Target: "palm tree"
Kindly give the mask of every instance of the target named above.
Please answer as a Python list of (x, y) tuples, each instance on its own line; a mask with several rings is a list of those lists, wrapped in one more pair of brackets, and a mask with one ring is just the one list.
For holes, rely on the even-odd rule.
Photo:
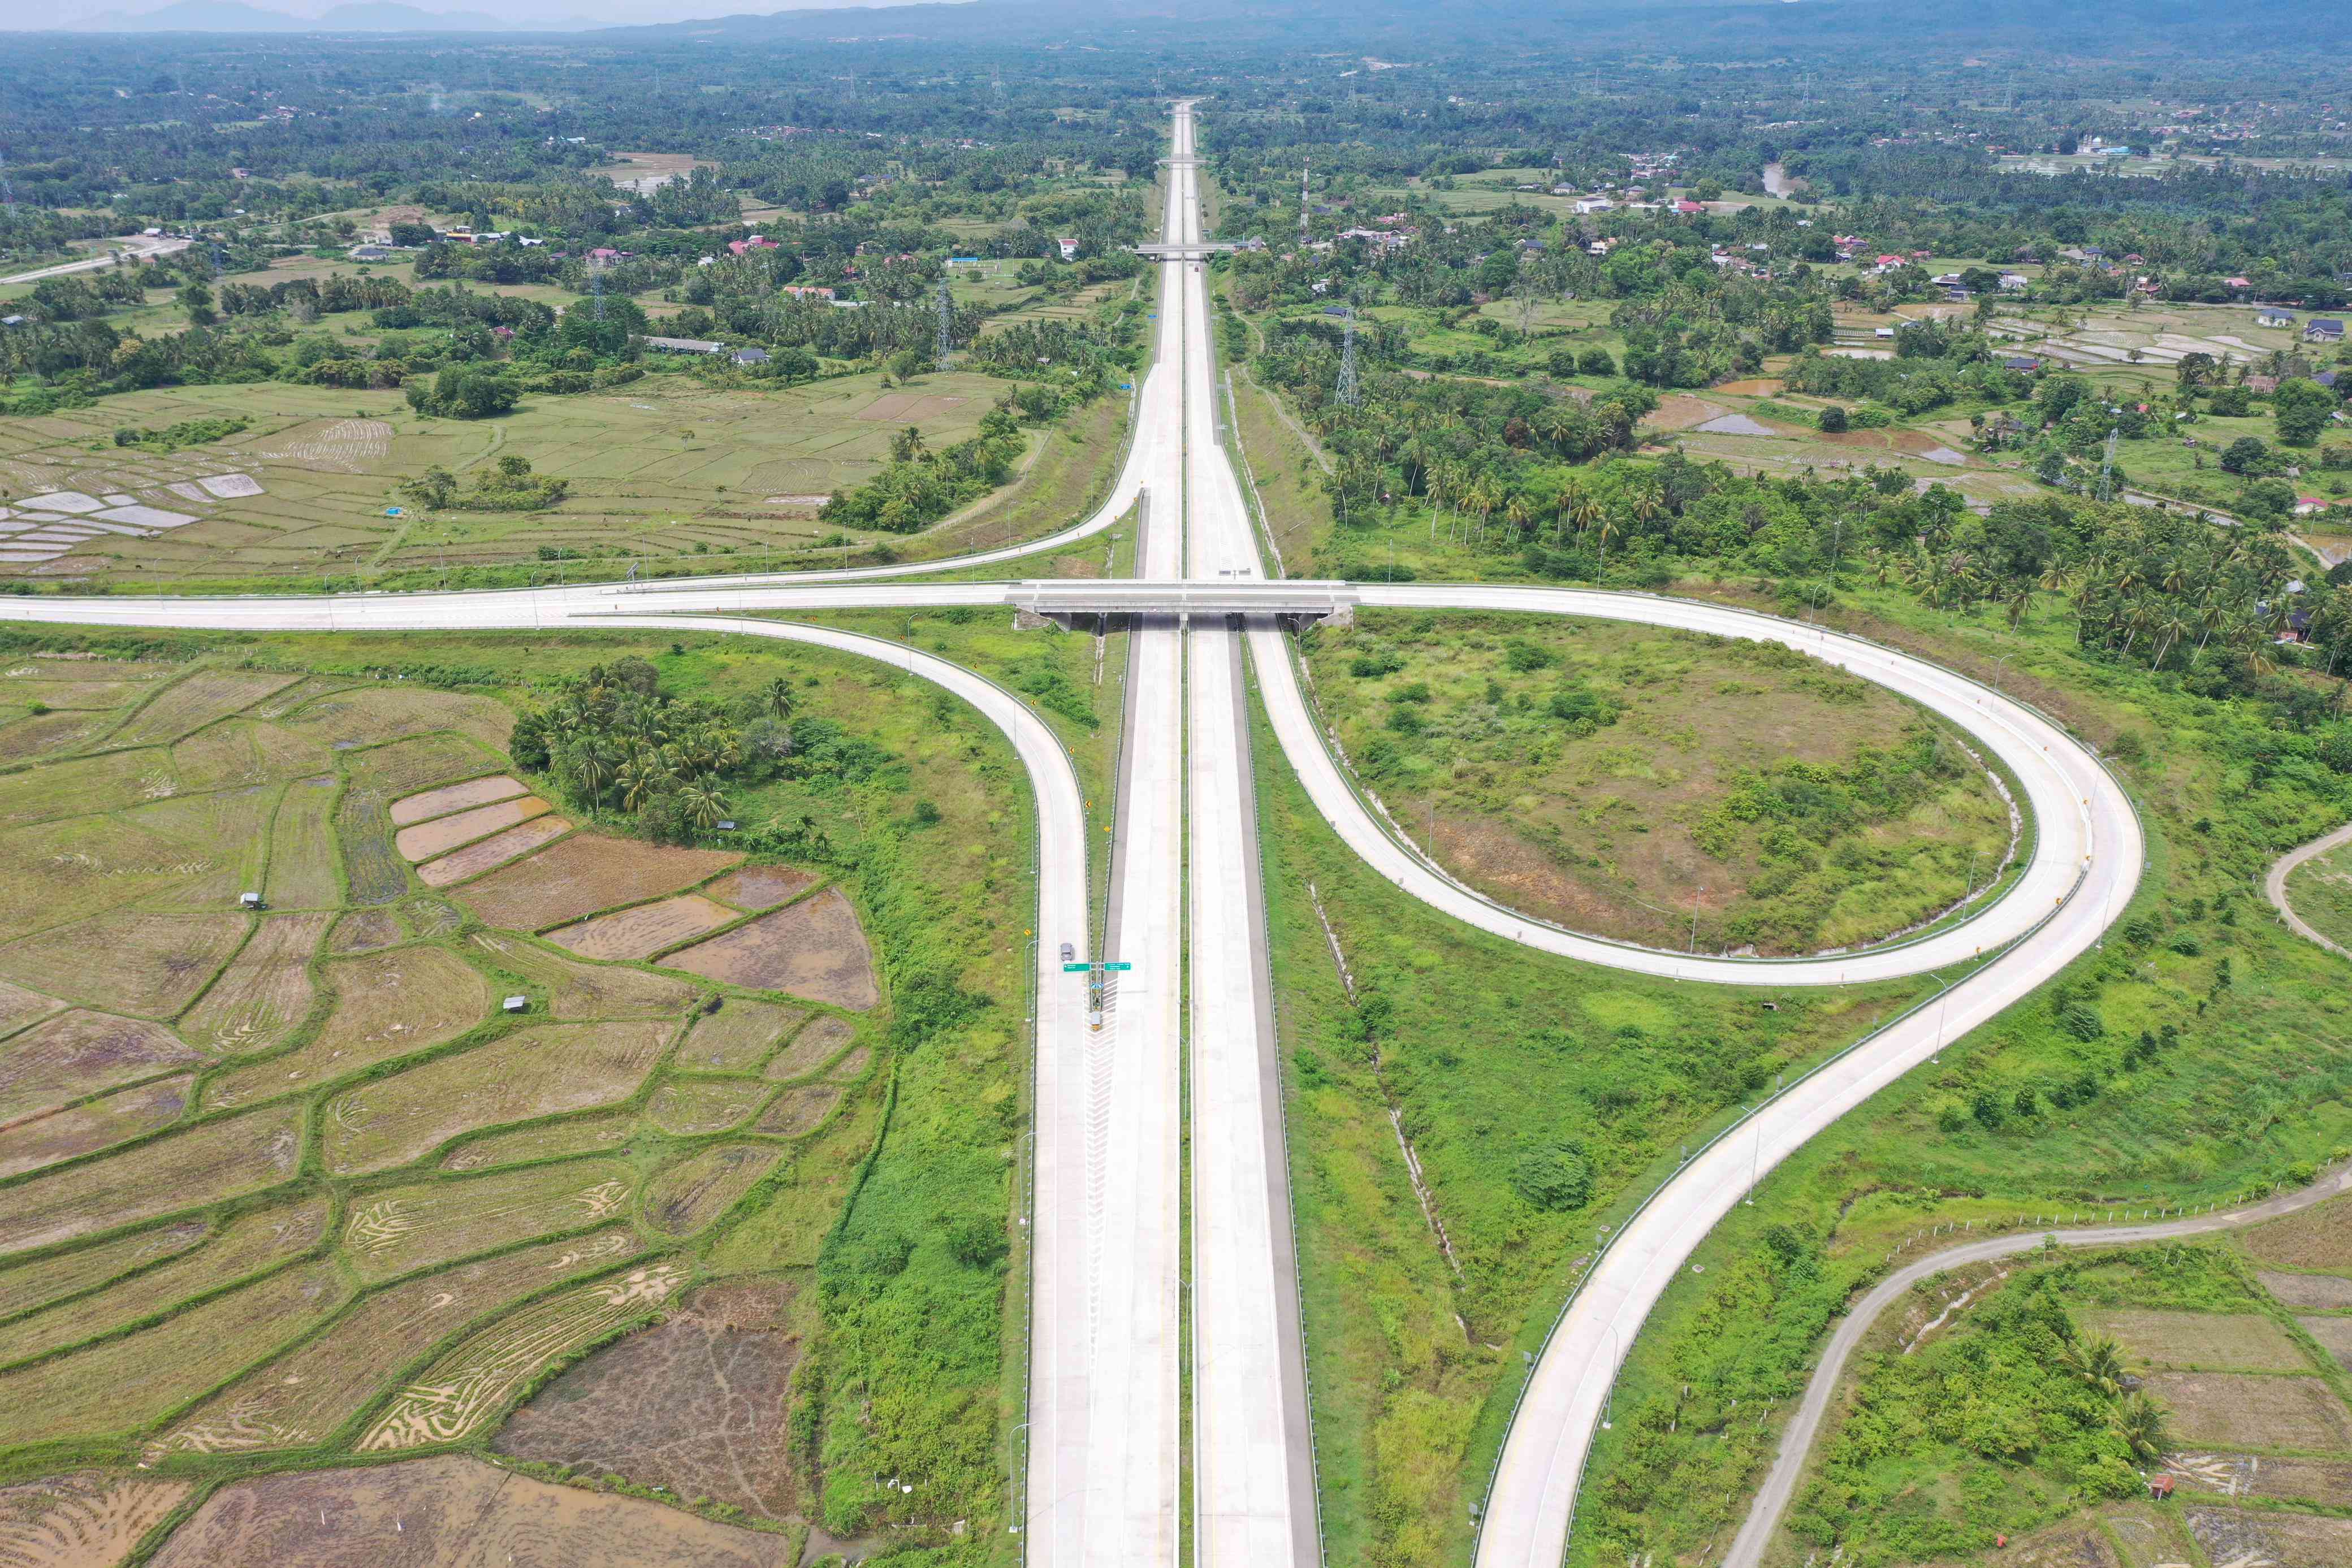
[(1618, 532), (1616, 520), (1613, 515), (1604, 513), (1598, 525), (1599, 565), (1605, 570), (1606, 549), (1610, 541)]
[(725, 817), (728, 808), (726, 799), (712, 786), (699, 781), (684, 784), (679, 792), (679, 802), (688, 819), (698, 830), (709, 831)]
[(2187, 633), (2191, 623), (2189, 616), (2176, 604), (2166, 612), (2159, 626), (2163, 640), (2155, 657), (2151, 663), (2151, 670), (2159, 667), (2169, 652)]
[(1517, 536), (1525, 537), (1533, 517), (1533, 507), (1524, 492), (1514, 492), (1507, 500), (1503, 507), (1507, 523)]
[(1473, 482), (1461, 502), (1465, 509), (1477, 515), (1479, 521), (1477, 540), (1483, 542), (1486, 523), (1500, 502), (1491, 476), (1482, 475)]
[(2105, 1397), (2116, 1397), (2121, 1391), (2125, 1366), (2120, 1348), (2114, 1339), (2094, 1333), (2067, 1343), (2062, 1356), (2067, 1373)]
[(575, 753), (574, 770), (582, 785), (590, 793), (592, 815), (600, 808), (603, 789), (614, 776), (614, 763), (609, 751), (602, 742), (592, 740), (579, 747)]
[(2165, 1406), (2143, 1392), (2134, 1392), (2119, 1406), (2111, 1417), (2112, 1428), (2125, 1440), (2135, 1458), (2145, 1464), (2159, 1459), (2168, 1446), (2168, 1413)]
[(655, 790), (665, 776), (654, 754), (641, 753), (624, 764), (616, 770), (615, 780), (619, 787), (622, 810), (633, 812), (639, 809)]
[(789, 717), (794, 706), (790, 682), (786, 677), (778, 676), (772, 679), (762, 688), (761, 700), (770, 716), (780, 721)]

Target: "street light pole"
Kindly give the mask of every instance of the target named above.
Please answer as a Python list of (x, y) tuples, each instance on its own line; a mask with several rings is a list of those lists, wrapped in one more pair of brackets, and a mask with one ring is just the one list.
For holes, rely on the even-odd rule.
[(1694, 896), (1691, 927), (1688, 949), (1694, 955), (1696, 950), (1696, 933), (1700, 909), (1700, 900), (1706, 890), (1703, 885), (1696, 888)]

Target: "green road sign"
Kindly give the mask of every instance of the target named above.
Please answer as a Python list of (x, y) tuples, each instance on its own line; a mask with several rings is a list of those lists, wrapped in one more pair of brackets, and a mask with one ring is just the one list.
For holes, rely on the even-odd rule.
[(1063, 972), (1088, 972), (1094, 967), (1091, 964), (1083, 962), (1066, 962), (1062, 965)]
[(1133, 967), (1132, 962), (1108, 962), (1100, 967), (1106, 970), (1123, 972), (1131, 970)]

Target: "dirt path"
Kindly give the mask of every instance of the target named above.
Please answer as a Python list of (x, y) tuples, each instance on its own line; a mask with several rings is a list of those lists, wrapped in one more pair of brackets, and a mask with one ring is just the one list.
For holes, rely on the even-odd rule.
[[(2352, 1189), (2352, 1166), (2347, 1164), (2306, 1187), (2247, 1207), (2151, 1224), (2050, 1231), (2036, 1228), (1969, 1243), (1927, 1255), (1893, 1273), (1870, 1292), (1844, 1317), (1809, 1381), (1801, 1404), (1782, 1435), (1780, 1448), (1723, 1563), (1723, 1568), (1758, 1568), (1795, 1490), (1851, 1357), (1879, 1317), (1920, 1281), (1959, 1266), (1989, 1261), (2040, 1249), (2049, 1239), (2064, 1247), (2112, 1246), (2212, 1234), (2238, 1229), (2305, 1209)], [(2352, 837), (2352, 827), (2331, 838)]]
[(2271, 866), (2264, 879), (2264, 894), (2289, 927), (2298, 935), (2341, 956), (2352, 958), (2352, 951), (2324, 936), (2297, 915), (2292, 908), (2286, 892), (2287, 880), (2294, 871), (2308, 861), (2352, 841), (2352, 824), (2347, 825), (2280, 856)]

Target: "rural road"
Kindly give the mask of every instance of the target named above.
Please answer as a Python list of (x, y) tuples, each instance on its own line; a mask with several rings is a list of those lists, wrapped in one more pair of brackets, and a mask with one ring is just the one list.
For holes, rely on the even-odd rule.
[[(1654, 951), (1570, 933), (1500, 907), (1455, 883), (1383, 830), (1341, 775), (1301, 694), (1276, 612), (1302, 585), (1262, 582), (1249, 514), (1217, 436), (1207, 282), (1196, 262), (1160, 262), (1159, 359), (1141, 389), (1135, 437), (1113, 496), (1096, 515), (1049, 541), (958, 559), (846, 572), (474, 592), (263, 598), (0, 597), (0, 620), (320, 631), (685, 625), (851, 646), (959, 691), (1012, 736), (1039, 794), (1041, 852), (1034, 1327), (1024, 1523), (1033, 1563), (1172, 1567), (1189, 1458), (1195, 1552), (1203, 1564), (1306, 1565), (1320, 1559), (1265, 946), (1243, 659), (1246, 651), (1282, 751), (1341, 838), (1402, 891), (1496, 936), (1585, 962), (1706, 984), (1832, 985), (1919, 974), (1998, 954), (1943, 994), (1793, 1084), (1693, 1159), (1610, 1240), (1545, 1345), (1511, 1425), (1484, 1515), (1479, 1568), (1556, 1568), (1565, 1546), (1588, 1443), (1616, 1370), (1667, 1281), (1753, 1181), (1853, 1107), (2054, 975), (2122, 913), (2140, 873), (2144, 844), (2128, 797), (2083, 746), (2031, 708), (1923, 661), (1862, 641), (1727, 607), (1629, 593), (1448, 584), (1306, 586), (1368, 606), (1580, 615), (1780, 642), (1885, 685), (1957, 721), (2009, 765), (2036, 813), (2032, 853), (2012, 890), (1964, 922), (1886, 947), (1789, 961)], [(1018, 701), (986, 681), (898, 645), (786, 623), (699, 618), (866, 607), (1005, 606), (1058, 593), (1074, 609), (1091, 592), (1135, 614), (1106, 956), (1125, 961), (1100, 1030), (1087, 1027), (1086, 977), (1060, 971), (1059, 943), (1087, 951), (1084, 824), (1067, 760)], [(1148, 498), (1139, 581), (1039, 583), (881, 581), (1011, 559), (1106, 528), (1138, 497)], [(1199, 237), (1191, 105), (1177, 106), (1165, 237)], [(1185, 1312), (1190, 1310), (1190, 1451), (1182, 1448)], [(1184, 1277), (1184, 1148), (1191, 1148), (1190, 1281)]]
[(108, 241), (109, 249), (101, 254), (78, 261), (56, 265), (0, 278), (0, 285), (37, 282), (42, 279), (114, 266), (114, 250), (136, 260), (186, 250), (192, 242), (184, 238), (135, 235)]
[(1879, 1317), (1919, 1282), (1953, 1269), (2039, 1250), (2048, 1238), (2067, 1248), (2125, 1245), (2201, 1236), (2244, 1228), (2310, 1207), (2352, 1189), (2352, 1165), (2345, 1166), (2311, 1186), (2242, 1207), (2152, 1224), (2021, 1232), (1963, 1244), (1925, 1256), (1885, 1278), (1845, 1315), (1811, 1377), (1800, 1405), (1785, 1428), (1776, 1458), (1721, 1568), (1759, 1568), (1780, 1520), (1794, 1494), (1847, 1363)]
[(2352, 952), (2317, 932), (2293, 910), (2285, 888), (2292, 873), (2307, 862), (2352, 841), (2352, 824), (2348, 824), (2280, 856), (2270, 867), (2264, 880), (2264, 894), (2290, 929), (2306, 939), (2341, 956), (2352, 958)]

